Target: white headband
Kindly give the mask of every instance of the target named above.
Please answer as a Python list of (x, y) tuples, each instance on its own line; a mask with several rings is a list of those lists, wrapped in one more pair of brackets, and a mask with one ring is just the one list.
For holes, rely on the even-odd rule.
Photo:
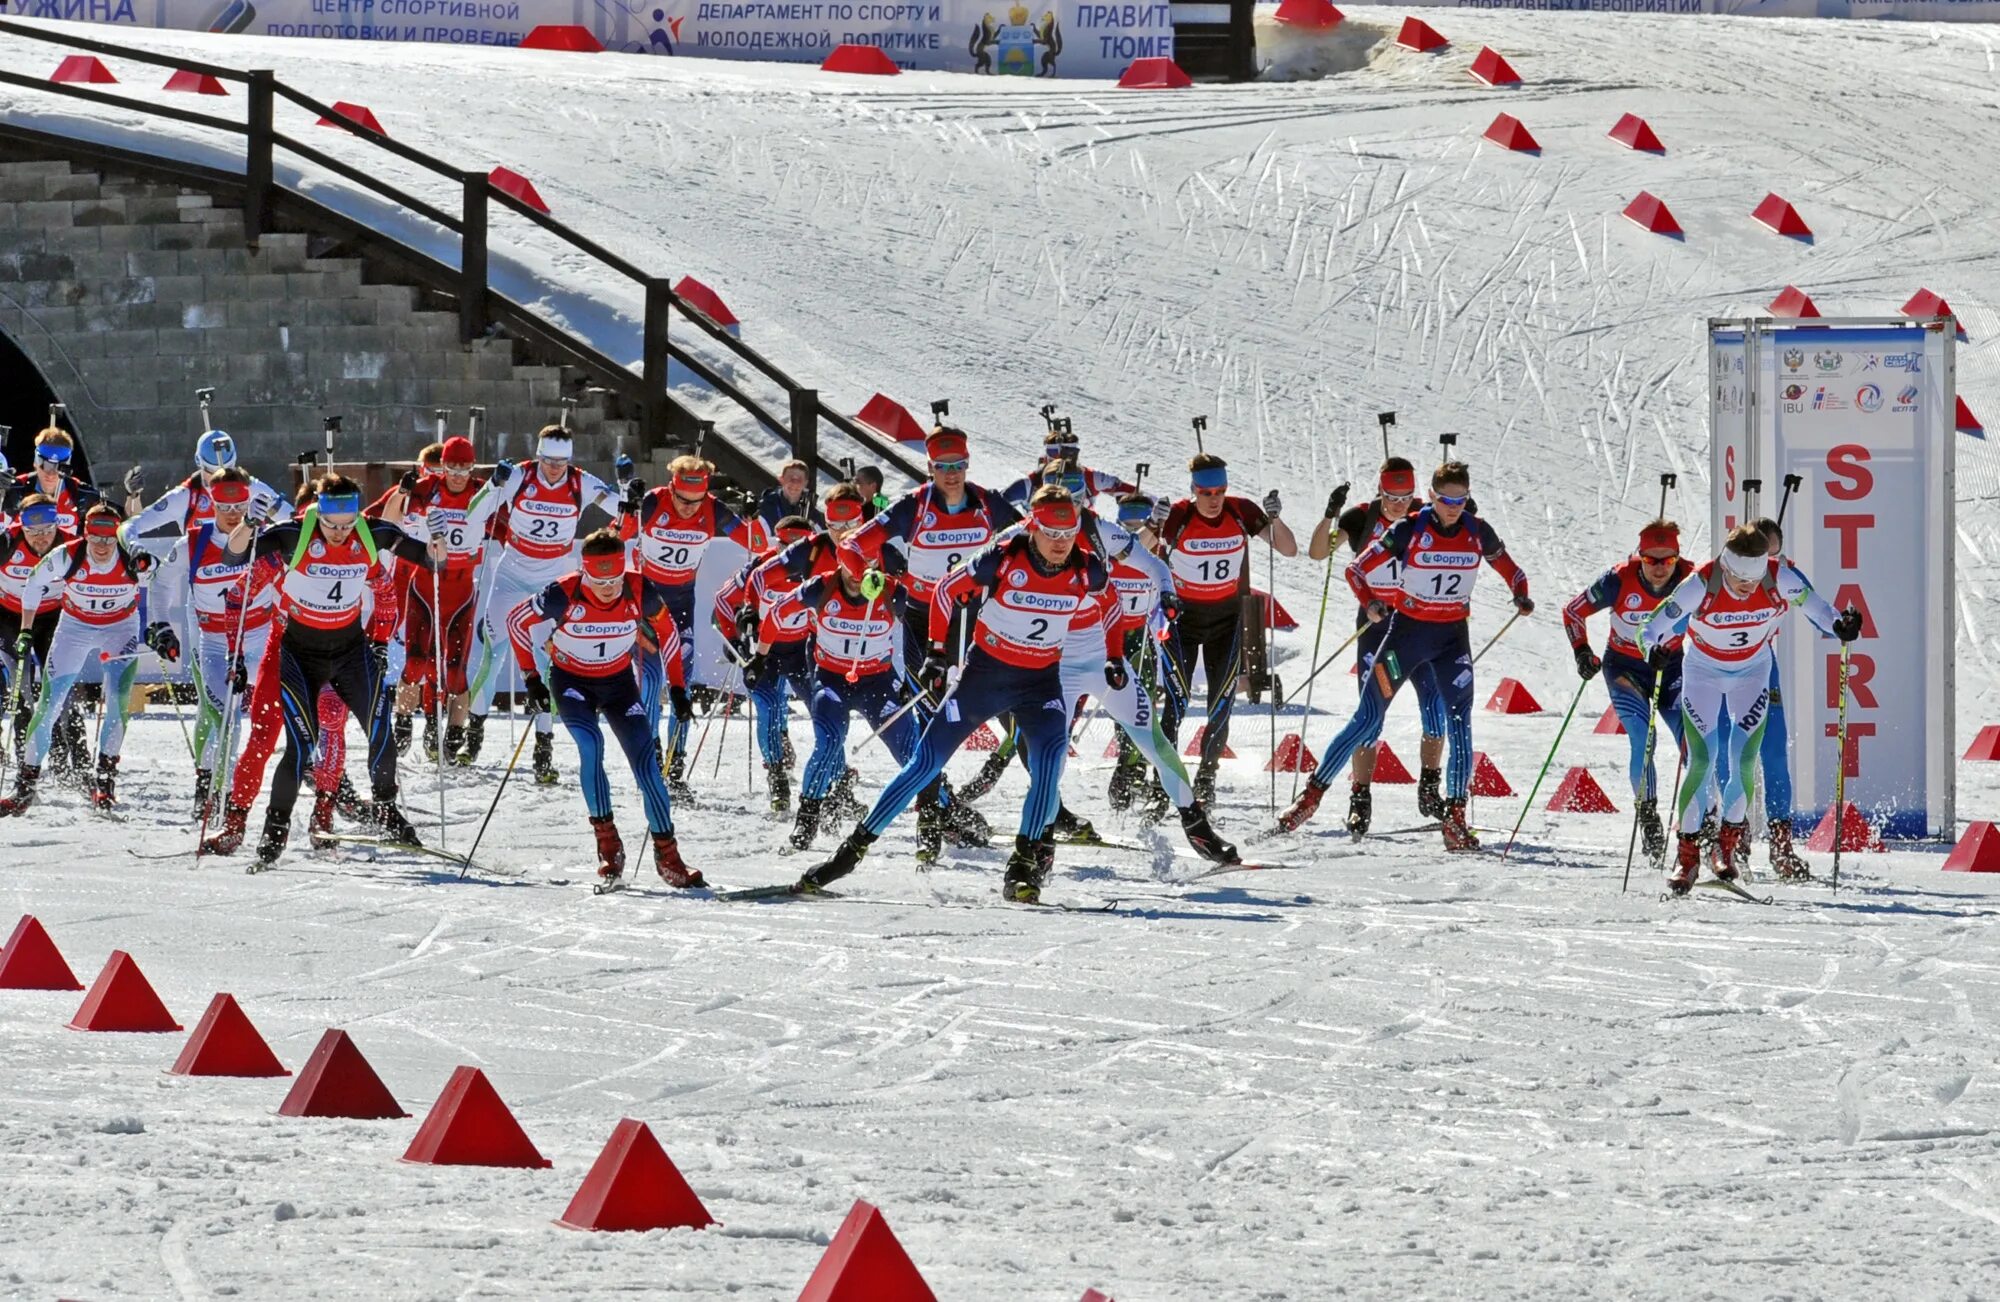
[(573, 440), (566, 434), (543, 433), (540, 437), (537, 449), (537, 456), (541, 458), (563, 460), (571, 460), (573, 449)]
[(1725, 548), (1719, 558), (1724, 568), (1730, 576), (1743, 581), (1763, 578), (1768, 570), (1769, 558), (1764, 556), (1751, 557), (1738, 554)]

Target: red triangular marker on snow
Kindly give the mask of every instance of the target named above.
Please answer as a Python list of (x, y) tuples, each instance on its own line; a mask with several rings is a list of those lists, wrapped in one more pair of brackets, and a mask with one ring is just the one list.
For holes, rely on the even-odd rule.
[(878, 391), (854, 417), (858, 423), (865, 425), (898, 442), (911, 443), (923, 443), (927, 436), (926, 432), (908, 410)]
[(1956, 396), (1955, 428), (1960, 431), (1983, 431), (1983, 425), (1966, 403), (1962, 396)]
[(1579, 765), (1569, 769), (1547, 807), (1549, 811), (1588, 813), (1617, 813), (1617, 809), (1587, 769)]
[(797, 1302), (937, 1302), (932, 1292), (878, 1210), (866, 1202), (857, 1200), (837, 1231), (801, 1294)]
[(1426, 22), (1410, 15), (1404, 19), (1395, 43), (1400, 46), (1419, 52), (1431, 52), (1448, 47), (1448, 41)]
[(70, 1029), (109, 1032), (168, 1032), (181, 1030), (131, 956), (123, 950), (114, 950), (88, 992), (83, 1003), (69, 1024)]
[(714, 289), (691, 276), (684, 276), (672, 286), (674, 294), (687, 305), (718, 326), (727, 329), (740, 326), (740, 322)]
[(1636, 151), (1661, 153), (1665, 152), (1663, 144), (1647, 122), (1633, 114), (1627, 113), (1621, 116), (1608, 133), (1609, 137)]
[(1328, 0), (1281, 0), (1273, 17), (1275, 22), (1308, 30), (1329, 30), (1339, 25), (1344, 19), (1343, 13)]
[(1285, 772), (1308, 773), (1315, 771), (1318, 763), (1312, 752), (1306, 746), (1301, 735), (1294, 732), (1281, 738), (1276, 751), (1266, 765), (1266, 772)]
[(1843, 851), (1854, 850), (1881, 853), (1886, 851), (1879, 833), (1850, 800), (1840, 807), (1838, 820), (1834, 809), (1829, 808), (1806, 842), (1806, 848), (1813, 851), (1830, 853), (1834, 848), (1836, 822), (1840, 830), (1840, 847)]
[(2000, 828), (1990, 821), (1977, 821), (1970, 824), (1945, 861), (1943, 871), (1982, 873), (2000, 873)]
[[(1199, 757), (1205, 744), (1206, 728), (1205, 724), (1199, 727), (1183, 753), (1184, 757)], [(1225, 742), (1220, 758), (1227, 759), (1236, 758), (1236, 754)]]
[(877, 46), (848, 42), (837, 45), (820, 64), (821, 71), (840, 73), (870, 75), (899, 75), (901, 70), (886, 51)]
[(1416, 779), (1385, 740), (1377, 744), (1375, 766), (1371, 780), (1375, 783), (1399, 785), (1414, 784)]
[(0, 989), (76, 991), (83, 987), (38, 919), (32, 915), (23, 915), (0, 953)]
[(1470, 794), (1479, 797), (1508, 797), (1515, 794), (1514, 790), (1497, 767), (1484, 751), (1475, 752), (1473, 770), (1470, 782)]
[(553, 1164), (542, 1156), (480, 1069), (462, 1065), (455, 1068), (450, 1080), (419, 1128), (402, 1160), (420, 1164), (547, 1168)]
[(1501, 112), (1483, 134), (1484, 138), (1514, 152), (1539, 152), (1540, 145), (1523, 123), (1511, 115)]
[(1768, 193), (1754, 210), (1752, 215), (1754, 220), (1782, 236), (1811, 240), (1813, 233), (1796, 211), (1793, 205), (1775, 193)]
[(99, 59), (90, 55), (74, 55), (63, 58), (48, 80), (57, 83), (82, 84), (116, 84), (117, 79)]
[(193, 1034), (170, 1069), (170, 1074), (203, 1076), (266, 1077), (290, 1075), (229, 992), (216, 994)]
[(1170, 57), (1145, 57), (1133, 60), (1119, 77), (1116, 85), (1121, 88), (1142, 89), (1180, 89), (1192, 86), (1192, 78)]
[(1490, 47), (1483, 46), (1472, 62), (1469, 71), (1471, 76), (1489, 86), (1518, 85), (1521, 79), (1506, 58)]
[(1961, 758), (1970, 761), (2000, 761), (2000, 725), (1987, 725), (1982, 727), (1971, 744)]
[(1669, 236), (1683, 236), (1683, 231), (1664, 201), (1648, 192), (1642, 191), (1623, 211), (1622, 215), (1651, 233)]
[(1822, 315), (1811, 297), (1797, 287), (1787, 285), (1769, 304), (1768, 309), (1775, 317), (1798, 319), (1817, 318)]
[(1107, 759), (1116, 759), (1121, 755), (1120, 732), (1114, 728), (1113, 734), (1107, 743), (1102, 758)]
[(550, 209), (530, 180), (512, 169), (502, 166), (495, 166), (487, 178), (494, 189), (545, 215), (550, 213)]
[(1115, 1299), (1095, 1288), (1087, 1288), (1079, 1302), (1115, 1302)]
[(187, 69), (177, 69), (170, 76), (162, 88), (168, 92), (191, 93), (213, 96), (227, 96), (228, 92), (217, 78), (210, 74), (200, 73)]
[(567, 52), (602, 52), (605, 48), (588, 27), (572, 24), (538, 24), (521, 40), (519, 48)]
[(1526, 714), (1542, 712), (1543, 708), (1522, 683), (1510, 677), (1503, 677), (1495, 691), (1486, 704), (1485, 709), (1508, 714)]
[(967, 737), (962, 744), (963, 749), (970, 751), (990, 752), (999, 749), (1000, 739), (988, 722), (982, 722), (972, 735)]
[(1929, 289), (1921, 287), (1900, 309), (1902, 315), (1920, 319), (1939, 317), (1956, 317), (1948, 301)]
[(1626, 735), (1626, 730), (1614, 707), (1607, 706), (1594, 728), (1594, 733), (1601, 735)]
[(278, 1110), (279, 1115), (294, 1117), (332, 1117), (354, 1119), (396, 1119), (408, 1116), (343, 1029), (327, 1029)]
[(700, 1229), (717, 1223), (679, 1172), (645, 1123), (628, 1117), (619, 1122), (557, 1224), (567, 1228), (596, 1231), (640, 1231), (670, 1228)]
[[(387, 136), (371, 109), (365, 106), (345, 101), (337, 101), (331, 106), (334, 111), (374, 134)], [(327, 116), (323, 116), (316, 121), (317, 126), (348, 129), (347, 124)]]

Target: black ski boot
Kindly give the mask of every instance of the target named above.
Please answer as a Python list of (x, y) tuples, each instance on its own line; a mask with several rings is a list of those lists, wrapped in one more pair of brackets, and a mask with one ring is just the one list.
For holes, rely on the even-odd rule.
[(1139, 823), (1141, 827), (1153, 827), (1164, 821), (1173, 806), (1159, 776), (1156, 772), (1139, 805)]
[(193, 816), (197, 822), (204, 820), (210, 814), (210, 804), (213, 794), (213, 774), (211, 770), (198, 767), (196, 775)]
[(90, 796), (93, 807), (100, 810), (109, 810), (116, 807), (116, 779), (119, 757), (99, 755)]
[(834, 785), (827, 798), (823, 818), (825, 822), (836, 823), (859, 817), (867, 811), (855, 794), (855, 788), (859, 777), (858, 770), (848, 766)]
[(472, 713), (464, 725), (460, 748), (449, 757), (454, 764), (463, 767), (475, 764), (482, 747), (486, 716)]
[(466, 725), (453, 723), (448, 723), (445, 729), (442, 750), (446, 762), (455, 764), (458, 755), (466, 743)]
[(820, 823), (824, 802), (823, 798), (801, 796), (797, 803), (793, 827), (780, 854), (788, 854), (809, 849), (816, 836)]
[(1219, 760), (1204, 757), (1201, 761), (1192, 784), (1196, 803), (1206, 808), (1212, 808), (1215, 797)]
[(1004, 898), (1012, 902), (1034, 904), (1040, 901), (1041, 886), (1045, 876), (1040, 841), (1023, 835), (1017, 835), (1015, 847), (1006, 864), (1001, 891)]
[(831, 858), (815, 866), (802, 875), (794, 888), (795, 893), (806, 894), (815, 893), (852, 872), (859, 864), (877, 838), (858, 826), (839, 845)]
[[(1147, 769), (1144, 759), (1135, 754), (1128, 758), (1122, 745), (1120, 754), (1107, 788), (1108, 802), (1113, 809), (1120, 811), (1129, 810), (1138, 798)], [(1121, 743), (1125, 739), (1120, 733)]]
[(439, 760), (440, 750), (436, 713), (426, 712), (424, 716), (423, 748), (426, 759), (434, 764)]
[(372, 811), (374, 821), (380, 829), (385, 842), (411, 846), (422, 846), (417, 830), (397, 806), (393, 797), (376, 799)]
[(15, 816), (24, 813), (34, 802), (36, 795), (36, 787), (42, 771), (40, 766), (22, 764), (17, 770), (16, 784), (12, 794), (5, 798), (0, 798), (0, 817)]
[(958, 848), (982, 848), (991, 845), (992, 835), (990, 825), (964, 797), (962, 793), (954, 792), (947, 783), (941, 782), (941, 798), (949, 801), (943, 808), (945, 841)]
[(553, 733), (538, 733), (535, 738), (533, 753), (533, 776), (536, 783), (545, 786), (555, 785), (560, 778), (553, 762)]
[(946, 819), (946, 815), (934, 792), (919, 796), (915, 856), (919, 863), (927, 865), (941, 861)]
[[(1365, 837), (1370, 827), (1372, 818), (1372, 785), (1357, 783), (1352, 785), (1350, 796), (1350, 808), (1345, 821), (1346, 828), (1352, 839), (1359, 840)], [(1439, 814), (1440, 818), (1443, 812), (1441, 807)]]
[(1078, 816), (1065, 805), (1060, 805), (1049, 834), (1053, 840), (1082, 845), (1103, 845), (1103, 839), (1089, 821)]
[(1000, 747), (989, 755), (973, 778), (958, 790), (958, 799), (968, 802), (979, 800), (992, 791), (1007, 770), (1012, 756), (1012, 747), (1003, 741)]
[(1664, 868), (1668, 851), (1667, 837), (1657, 809), (1657, 798), (1648, 798), (1638, 803), (1638, 818), (1641, 837), (1647, 862), (1657, 871)]
[(1191, 805), (1179, 811), (1182, 829), (1189, 844), (1202, 858), (1217, 864), (1231, 864), (1240, 862), (1240, 856), (1235, 846), (1223, 840), (1212, 828), (1205, 810), (1200, 805)]
[(699, 803), (693, 788), (686, 780), (687, 765), (685, 752), (674, 752), (668, 759), (666, 771), (667, 784), (670, 797), (675, 804), (690, 808), (697, 807)]
[(283, 853), (289, 838), (289, 810), (282, 817), (274, 811), (267, 811), (266, 824), (256, 850), (255, 865), (248, 871), (255, 872), (270, 867)]
[(1442, 821), (1446, 812), (1445, 802), (1441, 792), (1441, 769), (1433, 767), (1420, 768), (1417, 793), (1417, 807), (1421, 817)]
[(394, 715), (392, 726), (392, 738), (396, 753), (400, 757), (406, 755), (412, 743), (413, 738), (414, 716), (407, 712), (399, 712)]
[(352, 821), (366, 821), (370, 815), (367, 803), (362, 800), (347, 774), (343, 772), (340, 776), (338, 785), (334, 795), (335, 806), (342, 816)]
[(774, 763), (765, 765), (769, 795), (769, 811), (781, 817), (790, 813), (792, 804), (789, 774), (783, 765)]

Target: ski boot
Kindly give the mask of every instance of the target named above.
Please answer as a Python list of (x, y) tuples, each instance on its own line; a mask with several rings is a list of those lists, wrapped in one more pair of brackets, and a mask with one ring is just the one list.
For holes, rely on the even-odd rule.
[(1212, 828), (1205, 810), (1199, 805), (1190, 805), (1179, 811), (1182, 830), (1190, 846), (1200, 857), (1213, 863), (1224, 865), (1240, 862), (1240, 856), (1235, 846), (1223, 840)]
[(225, 802), (222, 824), (219, 830), (201, 843), (200, 854), (230, 855), (240, 848), (247, 830), (249, 808)]
[(689, 868), (681, 857), (675, 836), (664, 833), (654, 833), (652, 837), (656, 870), (667, 884), (678, 889), (702, 888), (708, 885), (700, 871)]
[(1156, 773), (1139, 806), (1139, 823), (1142, 828), (1155, 826), (1164, 821), (1173, 806), (1160, 778)]
[(1296, 831), (1315, 814), (1328, 787), (1315, 776), (1308, 779), (1304, 789), (1294, 803), (1279, 816), (1279, 829), (1284, 832)]
[(1685, 896), (1693, 886), (1699, 875), (1702, 855), (1702, 845), (1698, 834), (1680, 833), (1678, 837), (1677, 869), (1668, 879), (1669, 890), (1676, 896)]
[(370, 815), (367, 804), (362, 799), (344, 771), (340, 776), (337, 788), (333, 794), (334, 804), (341, 816), (352, 821), (366, 821)]
[(788, 731), (781, 735), (781, 755), (780, 762), (787, 772), (796, 767), (797, 761), (796, 753)]
[(1023, 835), (1017, 835), (1015, 847), (1007, 862), (1003, 876), (1002, 897), (1012, 902), (1032, 904), (1039, 903), (1042, 883), (1045, 877), (1040, 841)]
[(1668, 851), (1667, 837), (1657, 810), (1657, 798), (1649, 798), (1638, 802), (1638, 817), (1641, 836), (1647, 861), (1656, 871), (1664, 868)]
[(116, 807), (116, 776), (119, 757), (99, 755), (90, 796), (93, 807), (100, 810), (109, 810)]
[(0, 817), (21, 815), (33, 804), (36, 794), (36, 786), (41, 774), (40, 766), (22, 764), (18, 769), (15, 788), (10, 796), (0, 799)]
[(1716, 877), (1725, 881), (1734, 882), (1738, 880), (1741, 870), (1747, 866), (1749, 850), (1748, 822), (1726, 822), (1721, 823), (1717, 857), (1712, 869)]
[(772, 814), (782, 817), (790, 813), (792, 808), (791, 790), (788, 770), (781, 764), (774, 763), (765, 765), (769, 795), (769, 809)]
[(558, 783), (559, 775), (553, 763), (553, 733), (538, 733), (535, 738), (532, 763), (534, 780), (538, 785), (549, 786)]
[(1122, 811), (1130, 809), (1136, 801), (1146, 772), (1146, 764), (1142, 758), (1128, 759), (1122, 750), (1107, 789), (1108, 802), (1114, 810)]
[[(447, 763), (456, 763), (456, 757), (465, 744), (466, 734), (466, 725), (451, 723), (446, 725), (442, 748), (444, 758)], [(434, 761), (437, 756), (432, 755)]]
[(1065, 805), (1060, 805), (1049, 833), (1050, 838), (1058, 841), (1082, 845), (1101, 845), (1105, 842), (1089, 821), (1078, 816)]
[(256, 864), (250, 871), (258, 871), (270, 867), (283, 853), (289, 839), (289, 811), (282, 818), (273, 811), (268, 811), (265, 827), (256, 850)]
[(591, 816), (589, 820), (595, 836), (597, 853), (599, 860), (597, 875), (601, 882), (608, 885), (615, 883), (621, 878), (625, 864), (625, 854), (622, 841), (616, 829), (614, 816)]
[(940, 782), (941, 798), (950, 802), (943, 805), (943, 835), (948, 843), (959, 848), (982, 848), (991, 845), (992, 834), (990, 825), (964, 797), (962, 793), (954, 792), (948, 782)]
[(205, 768), (197, 768), (194, 798), (194, 818), (199, 822), (208, 816), (213, 793), (213, 772)]
[(1350, 808), (1345, 821), (1345, 827), (1352, 839), (1359, 840), (1366, 836), (1372, 822), (1372, 785), (1356, 783), (1351, 786), (1350, 799)]
[(463, 726), (460, 748), (449, 757), (457, 766), (466, 767), (476, 762), (482, 747), (486, 716), (472, 713)]
[(690, 808), (697, 807), (699, 803), (693, 788), (686, 780), (687, 765), (685, 752), (675, 752), (669, 757), (666, 769), (666, 778), (670, 798), (675, 804)]
[(1196, 802), (1206, 808), (1213, 808), (1215, 797), (1219, 759), (1204, 757), (1200, 762), (1192, 785)]
[(377, 798), (371, 809), (373, 820), (380, 829), (385, 843), (421, 847), (422, 843), (416, 828), (412, 825), (395, 802), (393, 797)]
[(946, 819), (946, 814), (935, 793), (919, 796), (916, 837), (917, 845), (914, 855), (919, 863), (928, 865), (941, 861)]
[(1793, 828), (1790, 819), (1772, 820), (1767, 826), (1769, 845), (1769, 862), (1773, 871), (1781, 880), (1792, 881), (1810, 880), (1812, 875), (1808, 865), (1797, 852), (1793, 843)]
[(801, 795), (797, 803), (794, 824), (782, 853), (793, 853), (810, 848), (819, 828), (824, 802), (823, 798), (808, 797)]
[(866, 811), (855, 795), (855, 787), (859, 777), (858, 770), (850, 767), (845, 769), (827, 796), (822, 818), (827, 822), (835, 823), (861, 817)]
[(1420, 768), (1417, 793), (1417, 807), (1421, 817), (1442, 821), (1447, 809), (1440, 788), (1441, 768)]
[(831, 858), (815, 866), (802, 875), (792, 890), (799, 895), (816, 893), (855, 870), (877, 837), (858, 826), (839, 845)]
[(992, 791), (1007, 770), (1012, 756), (1012, 747), (1004, 741), (1000, 747), (989, 755), (973, 778), (957, 791), (958, 799), (967, 802), (979, 800)]
[(1468, 852), (1480, 850), (1480, 843), (1466, 821), (1466, 800), (1454, 798), (1446, 801), (1441, 826), (1444, 844), (1448, 852)]
[(394, 715), (392, 726), (392, 738), (396, 753), (400, 757), (406, 755), (412, 743), (413, 737), (414, 715), (408, 712), (399, 712)]
[(424, 716), (425, 723), (423, 737), (423, 746), (425, 758), (435, 764), (440, 756), (440, 748), (436, 713), (426, 712)]
[(337, 843), (332, 838), (336, 798), (332, 792), (318, 792), (315, 796), (314, 804), (308, 823), (309, 841), (315, 849), (330, 849)]

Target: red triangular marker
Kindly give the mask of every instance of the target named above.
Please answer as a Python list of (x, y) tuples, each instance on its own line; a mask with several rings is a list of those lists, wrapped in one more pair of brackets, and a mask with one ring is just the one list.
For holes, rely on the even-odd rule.
[(1108, 741), (1102, 756), (1105, 759), (1116, 759), (1121, 755), (1120, 734), (1115, 728), (1113, 734)]
[(407, 1162), (423, 1164), (547, 1168), (553, 1164), (542, 1156), (482, 1072), (473, 1066), (458, 1066), (419, 1129), (402, 1159)]
[(1617, 809), (1587, 769), (1579, 765), (1569, 769), (1547, 807), (1549, 811), (1588, 813), (1617, 813)]
[(1375, 783), (1397, 785), (1414, 784), (1416, 779), (1385, 740), (1377, 744), (1375, 766), (1371, 780)]
[(797, 1302), (937, 1302), (934, 1295), (876, 1207), (857, 1199), (801, 1293)]
[(1879, 833), (1850, 800), (1840, 807), (1840, 816), (1836, 821), (1836, 810), (1829, 808), (1806, 842), (1806, 848), (1816, 852), (1830, 853), (1834, 848), (1834, 829), (1837, 821), (1840, 829), (1840, 848), (1844, 851), (1866, 851), (1880, 853), (1886, 850)]
[(1501, 112), (1483, 134), (1485, 138), (1511, 151), (1522, 152), (1538, 152), (1541, 146), (1522, 122), (1511, 115)]
[(49, 80), (58, 83), (85, 84), (116, 84), (117, 79), (99, 59), (90, 55), (73, 55), (63, 58)]
[(1486, 704), (1486, 709), (1507, 714), (1520, 714), (1541, 713), (1543, 708), (1522, 683), (1510, 677), (1503, 677), (1495, 691)]
[(1483, 46), (1469, 68), (1470, 75), (1489, 86), (1498, 86), (1520, 84), (1521, 78), (1504, 57), (1492, 48)]
[(512, 169), (502, 166), (495, 166), (489, 174), (488, 179), (493, 188), (546, 215), (550, 213), (550, 209), (530, 180)]
[(878, 391), (854, 417), (858, 423), (865, 425), (899, 442), (923, 443), (927, 433), (906, 408)]
[[(333, 110), (363, 128), (375, 134), (386, 136), (377, 118), (368, 107), (347, 101), (336, 101), (332, 106)], [(338, 121), (331, 117), (323, 116), (316, 121), (317, 126), (348, 129), (346, 123)]]
[(1339, 25), (1344, 19), (1343, 13), (1328, 0), (1281, 0), (1273, 17), (1275, 22), (1308, 30), (1329, 30)]
[(822, 62), (820, 70), (841, 73), (871, 75), (898, 75), (901, 70), (884, 50), (877, 46), (850, 42), (837, 45)]
[[(1962, 758), (1969, 761), (2000, 761), (2000, 725), (1987, 725), (1982, 727)], [(33, 920), (24, 918), (24, 923)]]
[(1793, 319), (1818, 318), (1821, 314), (1811, 297), (1797, 287), (1788, 285), (1769, 304), (1768, 309), (1774, 316)]
[(408, 1116), (346, 1033), (336, 1028), (326, 1030), (278, 1111), (279, 1115), (294, 1117), (333, 1117), (355, 1119), (396, 1119)]
[[(1205, 724), (1199, 727), (1183, 753), (1185, 757), (1199, 757), (1205, 744), (1206, 728)], [(1237, 758), (1235, 753), (1225, 742), (1220, 758), (1229, 759)]]
[(1955, 317), (1954, 312), (1947, 300), (1926, 288), (1920, 288), (1900, 309), (1902, 315), (1914, 318), (1923, 319), (1937, 317)]
[(1609, 137), (1636, 151), (1661, 153), (1665, 152), (1661, 141), (1647, 122), (1633, 114), (1627, 113), (1621, 116), (1608, 133)]
[(967, 737), (962, 744), (963, 749), (970, 751), (990, 752), (999, 749), (1000, 739), (989, 723), (982, 722), (972, 735)]
[(125, 1032), (168, 1032), (181, 1030), (131, 956), (123, 950), (114, 950), (90, 989), (77, 1013), (68, 1025), (72, 1029), (87, 1031)]
[(1515, 794), (1514, 790), (1497, 767), (1484, 751), (1475, 752), (1473, 772), (1470, 783), (1470, 794), (1481, 797), (1508, 797)]
[(1626, 730), (1614, 707), (1607, 706), (1594, 728), (1594, 733), (1601, 735), (1626, 735)]
[(1192, 78), (1170, 57), (1152, 56), (1134, 59), (1119, 77), (1116, 85), (1121, 88), (1144, 89), (1182, 89), (1192, 86)]
[(520, 42), (519, 48), (567, 52), (602, 52), (604, 47), (588, 27), (571, 24), (541, 24), (534, 27)]
[(219, 80), (212, 75), (185, 69), (177, 69), (170, 76), (162, 88), (170, 92), (191, 93), (213, 96), (227, 96), (228, 93)]
[(76, 991), (83, 987), (38, 919), (32, 915), (23, 915), (0, 953), (0, 989)]
[(204, 1076), (269, 1077), (290, 1075), (230, 994), (218, 992), (170, 1070), (170, 1074)]
[(567, 1228), (598, 1231), (640, 1231), (670, 1228), (700, 1229), (717, 1223), (679, 1172), (648, 1127), (641, 1120), (621, 1119), (557, 1224)]
[(1410, 15), (1404, 19), (1395, 43), (1400, 46), (1419, 52), (1430, 52), (1445, 48), (1448, 44), (1447, 40), (1426, 22)]
[(1276, 751), (1266, 765), (1266, 772), (1286, 772), (1309, 773), (1315, 771), (1318, 763), (1312, 752), (1306, 746), (1300, 734), (1292, 733), (1281, 738)]
[(1095, 1288), (1087, 1288), (1079, 1302), (1116, 1302), (1114, 1299)]
[(726, 329), (739, 326), (740, 322), (714, 289), (691, 276), (683, 276), (672, 288), (675, 295), (688, 307), (698, 312), (716, 325)]
[(1983, 431), (1983, 425), (1966, 403), (1962, 396), (1956, 396), (1955, 429), (1962, 431)]
[(1977, 821), (1970, 824), (1944, 863), (1943, 871), (1982, 873), (2000, 873), (2000, 830), (1990, 821)]
[(1781, 235), (1796, 238), (1811, 239), (1813, 233), (1800, 216), (1792, 204), (1774, 193), (1768, 193), (1752, 213), (1754, 220)]
[(1664, 201), (1648, 192), (1642, 191), (1623, 211), (1622, 215), (1651, 233), (1672, 236), (1679, 236), (1684, 233)]

